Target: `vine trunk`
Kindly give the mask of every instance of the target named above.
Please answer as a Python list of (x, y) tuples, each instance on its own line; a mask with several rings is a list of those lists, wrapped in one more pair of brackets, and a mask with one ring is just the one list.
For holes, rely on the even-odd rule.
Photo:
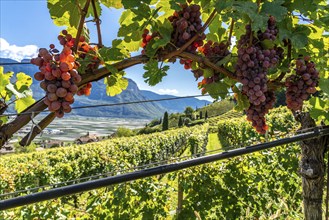
[[(305, 220), (321, 220), (323, 216), (322, 213), (322, 208), (324, 187), (325, 167), (324, 157), (328, 143), (328, 135), (320, 138), (303, 141), (301, 143), (301, 149), (302, 153), (299, 167), (300, 167), (300, 173), (302, 178), (302, 182), (304, 214)], [(301, 123), (301, 130), (305, 129), (315, 127), (315, 123), (308, 113), (300, 113), (302, 114), (296, 115), (296, 119)]]

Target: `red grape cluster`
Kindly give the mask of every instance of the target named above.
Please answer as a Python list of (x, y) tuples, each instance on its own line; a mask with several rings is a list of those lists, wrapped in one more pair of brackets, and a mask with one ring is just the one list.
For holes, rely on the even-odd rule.
[[(77, 92), (80, 95), (90, 95), (91, 83), (89, 83), (79, 90), (77, 84), (83, 79), (77, 70), (81, 65), (77, 62), (72, 50), (75, 40), (66, 30), (62, 30), (62, 35), (58, 35), (58, 40), (63, 47), (63, 51), (59, 52), (52, 43), (50, 49), (42, 48), (39, 51), (38, 57), (31, 59), (31, 63), (39, 66), (40, 71), (34, 74), (35, 80), (41, 81), (40, 86), (42, 88), (47, 92), (44, 101), (50, 111), (55, 112), (56, 116), (60, 118), (64, 116), (64, 113), (68, 113), (72, 110), (70, 105), (74, 102), (74, 96)], [(78, 47), (78, 51), (77, 55), (82, 59), (86, 59), (86, 55), (91, 50), (95, 52), (94, 48), (90, 47), (85, 41), (85, 39), (82, 35), (79, 40)], [(90, 68), (96, 68), (99, 63), (95, 62), (89, 62), (88, 64)]]
[(141, 52), (144, 56), (146, 47), (151, 40), (155, 37), (153, 33), (152, 35), (148, 33), (150, 32), (149, 31), (148, 29), (144, 29), (142, 36), (142, 41), (141, 45), (143, 49)]
[[(175, 11), (173, 15), (168, 18), (172, 25), (174, 30), (172, 34), (172, 39), (177, 47), (181, 47), (182, 46), (202, 30), (202, 22), (201, 17), (200, 6), (195, 4), (188, 5), (183, 3), (181, 6), (182, 10), (178, 11)], [(203, 45), (203, 41), (206, 37), (204, 33), (202, 33), (187, 49), (187, 51), (192, 53), (196, 51), (197, 48)]]
[[(172, 41), (177, 47), (181, 47), (202, 30), (202, 22), (201, 17), (200, 6), (195, 4), (187, 5), (189, 4), (181, 4), (181, 11), (175, 11), (173, 15), (168, 18), (168, 19), (172, 24), (174, 30), (172, 34)], [(186, 52), (195, 53), (197, 48), (203, 45), (203, 41), (206, 37), (205, 33), (201, 33), (195, 41), (190, 45), (186, 48)], [(191, 60), (181, 59), (179, 63), (183, 64), (185, 69), (190, 69), (192, 61)]]
[(275, 41), (278, 33), (278, 29), (276, 25), (276, 21), (274, 17), (272, 16), (270, 16), (268, 21), (268, 25), (266, 30), (264, 32), (258, 31), (257, 34), (259, 40), (262, 41), (268, 39), (266, 40), (270, 40)]
[(296, 60), (296, 74), (288, 77), (286, 80), (285, 85), (287, 87), (286, 92), (286, 102), (288, 108), (294, 111), (300, 110), (302, 109), (303, 101), (308, 99), (310, 95), (316, 93), (316, 87), (318, 84), (319, 76), (319, 72), (315, 67), (314, 63), (310, 61), (310, 56), (305, 56), (304, 58), (300, 58)]
[(247, 111), (246, 112), (247, 116), (247, 120), (252, 122), (252, 126), (256, 129), (257, 132), (261, 134), (265, 134), (268, 129), (268, 127), (266, 124), (265, 115), (267, 114), (270, 109), (272, 109), (275, 103), (275, 96), (274, 92), (270, 91), (265, 92), (265, 94), (266, 100), (259, 105), (255, 105), (251, 103)]
[(80, 96), (84, 95), (89, 96), (91, 92), (92, 83), (88, 82), (90, 83), (88, 83), (78, 90), (77, 95)]
[(259, 39), (255, 38), (250, 25), (246, 25), (246, 34), (242, 35), (238, 43), (238, 59), (235, 67), (238, 79), (242, 84), (242, 92), (249, 98), (250, 106), (246, 113), (249, 120), (252, 120), (252, 124), (259, 133), (265, 133), (267, 126), (265, 122), (265, 115), (273, 105), (275, 98), (268, 90), (267, 85), (268, 80), (267, 75), (268, 69), (274, 67), (279, 63), (283, 56), (283, 49), (279, 47), (275, 47), (270, 49), (264, 49), (261, 43), (260, 39), (274, 40), (276, 39), (277, 31), (275, 24), (275, 19), (271, 16), (268, 22), (268, 26), (266, 32), (258, 32), (257, 36)]
[(50, 49), (49, 51), (45, 48), (41, 48), (39, 51), (38, 57), (31, 60), (31, 63), (39, 66), (40, 72), (34, 74), (35, 79), (41, 81), (40, 86), (42, 88), (46, 91), (46, 96), (44, 102), (48, 107), (49, 111), (55, 112), (56, 116), (60, 118), (64, 116), (64, 113), (68, 113), (71, 112), (71, 105), (74, 101), (74, 95), (78, 90), (76, 83), (79, 83), (81, 80), (81, 76), (79, 75), (77, 70), (78, 66), (72, 53), (72, 50), (68, 46), (64, 46), (62, 52), (58, 54), (56, 48), (55, 50), (54, 45), (50, 45)]
[(222, 42), (218, 43), (219, 42), (212, 42), (210, 39), (203, 47), (199, 47), (199, 51), (203, 53), (211, 62), (216, 63), (225, 57), (230, 54), (226, 43)]
[[(208, 59), (213, 63), (217, 64), (216, 63), (225, 57), (230, 54), (226, 43), (222, 42), (220, 42), (220, 43), (209, 40), (204, 46), (198, 48), (199, 51)], [(219, 80), (219, 76), (216, 72), (213, 77), (208, 78), (204, 81), (201, 83), (204, 85), (208, 84), (212, 82), (217, 81)], [(192, 71), (193, 72), (196, 79), (200, 78), (203, 74), (203, 70), (201, 69), (197, 69)]]

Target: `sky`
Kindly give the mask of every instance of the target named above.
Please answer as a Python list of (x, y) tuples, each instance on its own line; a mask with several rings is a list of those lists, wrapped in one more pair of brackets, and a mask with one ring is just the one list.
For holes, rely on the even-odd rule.
[[(31, 58), (37, 56), (37, 49), (43, 47), (48, 48), (49, 44), (54, 43), (58, 49), (60, 47), (57, 38), (59, 32), (65, 28), (54, 25), (50, 17), (47, 7), (47, 0), (0, 0), (0, 58), (9, 58), (20, 61), (25, 58)], [(141, 89), (154, 91), (160, 94), (169, 94), (178, 96), (195, 95), (201, 94), (197, 87), (197, 83), (192, 72), (183, 68), (184, 67), (177, 62), (171, 65), (167, 75), (158, 85), (151, 87), (145, 82), (142, 76), (144, 72), (142, 65), (132, 67), (125, 70), (127, 74), (126, 77), (133, 79)], [(110, 46), (113, 39), (115, 39), (119, 26), (118, 20), (121, 14), (122, 10), (110, 9), (103, 7), (101, 19), (102, 21), (101, 25), (103, 41), (104, 46)], [(89, 27), (92, 34), (91, 39), (92, 42), (97, 42), (96, 35), (96, 29), (94, 25), (89, 23)], [(212, 100), (209, 96), (203, 99)]]

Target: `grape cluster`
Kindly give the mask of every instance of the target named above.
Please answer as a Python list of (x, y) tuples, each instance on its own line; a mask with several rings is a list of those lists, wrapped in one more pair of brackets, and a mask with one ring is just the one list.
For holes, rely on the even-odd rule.
[(149, 30), (148, 29), (144, 29), (142, 36), (142, 41), (141, 45), (143, 49), (141, 52), (144, 56), (145, 52), (146, 47), (151, 40), (155, 37), (155, 34), (149, 34)]
[[(202, 22), (201, 17), (200, 6), (195, 4), (188, 5), (183, 3), (181, 6), (182, 10), (174, 12), (173, 16), (170, 16), (168, 19), (172, 24), (174, 30), (172, 34), (172, 39), (174, 44), (178, 47), (182, 46), (202, 30)], [(203, 33), (186, 49), (188, 53), (189, 52), (194, 53), (198, 47), (203, 45), (203, 41), (206, 37), (204, 33)]]
[(271, 108), (272, 109), (275, 103), (275, 96), (274, 92), (270, 91), (265, 92), (265, 94), (266, 100), (259, 105), (255, 105), (251, 103), (249, 107), (246, 111), (247, 116), (247, 120), (252, 122), (252, 126), (256, 129), (257, 132), (261, 134), (265, 134), (268, 129), (268, 127), (266, 124), (265, 116), (268, 112)]
[(219, 42), (214, 42), (210, 40), (202, 47), (199, 47), (199, 51), (203, 53), (211, 62), (216, 63), (225, 57), (230, 54), (226, 43), (222, 42), (218, 43)]
[[(39, 51), (38, 57), (31, 59), (31, 63), (39, 66), (39, 72), (35, 73), (34, 78), (39, 81), (41, 81), (40, 86), (42, 88), (47, 92), (44, 101), (50, 111), (55, 112), (56, 116), (60, 118), (64, 116), (64, 113), (69, 113), (72, 109), (70, 105), (74, 102), (74, 96), (77, 92), (78, 95), (90, 95), (91, 83), (87, 84), (79, 90), (77, 84), (81, 82), (82, 78), (78, 71), (81, 65), (77, 62), (72, 50), (72, 49), (76, 40), (64, 29), (58, 37), (59, 42), (63, 47), (62, 51), (57, 50), (53, 44), (49, 45), (50, 49), (42, 48)], [(79, 40), (77, 56), (81, 59), (87, 59), (87, 55), (92, 51), (95, 52), (95, 50), (85, 42), (85, 37), (81, 36)], [(100, 60), (94, 59), (94, 63), (88, 59), (88, 63), (85, 69), (90, 68), (97, 68)]]
[(310, 95), (316, 93), (316, 87), (318, 84), (319, 76), (319, 72), (315, 67), (314, 63), (310, 61), (310, 56), (305, 56), (304, 58), (300, 58), (296, 60), (296, 74), (288, 77), (286, 80), (285, 85), (287, 87), (286, 92), (286, 102), (288, 108), (294, 111), (300, 110), (302, 109), (303, 101), (308, 99)]
[(41, 48), (39, 51), (38, 57), (31, 60), (31, 63), (39, 66), (40, 72), (36, 72), (34, 76), (36, 80), (41, 81), (40, 86), (42, 88), (46, 91), (46, 96), (44, 102), (48, 107), (49, 111), (55, 112), (56, 116), (60, 118), (64, 116), (64, 113), (68, 113), (71, 112), (71, 105), (74, 101), (74, 95), (78, 90), (76, 83), (79, 83), (81, 80), (81, 76), (79, 75), (77, 70), (78, 66), (72, 53), (72, 50), (68, 46), (64, 46), (62, 52), (55, 54), (57, 51), (54, 46), (55, 45), (50, 45), (50, 49), (49, 51), (45, 48)]
[(268, 25), (266, 30), (263, 32), (259, 31), (257, 32), (257, 36), (260, 41), (267, 40), (265, 39), (275, 41), (278, 33), (278, 29), (276, 25), (276, 21), (274, 17), (272, 16), (270, 16), (268, 21)]
[[(230, 54), (226, 43), (222, 42), (220, 42), (220, 43), (209, 40), (203, 46), (198, 48), (199, 53), (200, 52), (208, 59), (213, 63), (217, 64), (216, 63), (225, 57)], [(200, 85), (206, 85), (210, 83), (215, 82), (219, 80), (219, 76), (218, 73), (214, 73), (214, 75), (213, 76), (202, 81)], [(197, 70), (192, 70), (196, 79), (197, 79), (203, 76), (203, 70), (201, 69), (195, 69)]]
[(248, 120), (252, 121), (252, 124), (260, 134), (265, 133), (267, 126), (265, 122), (265, 115), (271, 107), (272, 108), (276, 97), (268, 90), (267, 85), (268, 80), (267, 76), (267, 72), (278, 64), (283, 57), (283, 49), (280, 47), (275, 47), (268, 49), (262, 47), (261, 40), (275, 40), (278, 32), (275, 24), (275, 20), (273, 16), (270, 16), (267, 28), (265, 32), (257, 31), (257, 38), (255, 37), (250, 25), (246, 25), (246, 34), (241, 36), (240, 40), (238, 42), (238, 59), (235, 67), (238, 79), (242, 84), (242, 92), (248, 97), (250, 104), (247, 114)]
[[(202, 22), (201, 17), (200, 6), (195, 4), (187, 5), (189, 4), (180, 4), (181, 10), (179, 11), (175, 11), (173, 15), (168, 18), (168, 19), (172, 24), (174, 30), (172, 34), (172, 43), (178, 47), (181, 47), (202, 30)], [(203, 32), (193, 43), (186, 48), (186, 52), (195, 53), (197, 48), (203, 45), (203, 40), (207, 37)], [(190, 69), (192, 61), (187, 59), (181, 59), (179, 63), (183, 64), (185, 69)]]

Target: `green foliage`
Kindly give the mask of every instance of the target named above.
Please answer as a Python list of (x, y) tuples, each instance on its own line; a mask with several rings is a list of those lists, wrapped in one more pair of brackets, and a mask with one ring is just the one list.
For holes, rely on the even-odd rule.
[(165, 131), (169, 129), (169, 124), (168, 113), (166, 112), (165, 111), (162, 123), (162, 131)]
[(26, 154), (0, 157), (0, 167), (1, 171), (0, 188), (0, 194), (36, 186), (45, 185), (96, 174), (115, 171), (133, 166), (136, 166), (149, 163), (153, 161), (164, 160), (172, 156), (181, 154), (186, 148), (185, 144), (194, 132), (200, 134), (204, 133), (207, 138), (207, 125), (190, 128), (186, 127), (170, 131), (147, 135), (142, 135), (134, 137), (116, 138), (84, 145), (73, 145), (70, 147), (51, 149), (33, 153)]
[(185, 116), (191, 119), (192, 119), (192, 115), (194, 111), (195, 110), (191, 107), (190, 106), (186, 107), (186, 109), (184, 111)]
[(105, 78), (104, 81), (104, 82), (106, 85), (106, 91), (107, 95), (112, 96), (118, 95), (119, 94), (128, 87), (128, 79), (123, 77), (125, 73), (122, 71), (118, 73), (117, 73)]
[[(251, 144), (257, 141), (264, 141), (266, 138), (256, 132), (248, 121), (246, 121), (245, 116), (242, 117), (238, 117), (228, 118), (224, 120), (218, 122), (218, 136), (222, 143), (223, 147), (237, 146), (238, 148), (241, 144), (243, 146)], [(278, 132), (286, 133), (295, 130), (297, 127), (297, 123), (294, 118), (291, 112), (285, 107), (280, 107), (270, 111), (270, 114), (266, 118), (267, 123), (269, 127), (267, 138), (277, 135)]]
[(158, 127), (145, 127), (139, 130), (138, 133), (139, 134), (149, 134), (159, 132), (163, 131), (162, 130), (161, 128), (157, 126)]
[(23, 146), (25, 147), (20, 146), (19, 142), (16, 142), (14, 145), (15, 154), (16, 153), (28, 153), (35, 152), (37, 147), (38, 146), (34, 143), (33, 143), (28, 146)]
[(144, 79), (145, 77), (145, 82), (149, 84), (151, 86), (153, 86), (157, 84), (162, 81), (162, 78), (168, 74), (166, 73), (169, 69), (169, 66), (166, 65), (162, 67), (162, 65), (159, 69), (158, 65), (158, 61), (152, 59), (146, 63), (143, 68), (147, 71), (143, 74)]
[(182, 210), (178, 216), (178, 219), (191, 219), (195, 210), (205, 219), (273, 219), (277, 218), (288, 219), (302, 219), (302, 208), (301, 210), (302, 196), (300, 178), (297, 173), (298, 169), (298, 158), (299, 146), (293, 145), (278, 147), (272, 150), (268, 150), (242, 156), (229, 160), (221, 161), (188, 169), (171, 175), (176, 176), (180, 175), (179, 184), (184, 188), (184, 197)]
[(134, 131), (128, 128), (124, 127), (119, 127), (116, 132), (117, 133), (115, 133), (117, 137), (128, 137), (136, 135)]
[[(10, 104), (15, 103), (15, 110), (19, 113), (21, 112), (34, 103), (36, 101), (32, 97), (32, 92), (30, 88), (32, 82), (32, 78), (26, 74), (21, 72), (15, 75), (11, 72), (4, 73), (4, 68), (0, 65), (0, 112), (1, 114), (5, 112)], [(0, 117), (0, 125), (7, 122), (8, 118), (5, 116)]]
[(178, 125), (178, 127), (182, 127), (183, 125), (183, 120), (181, 115), (179, 118)]

